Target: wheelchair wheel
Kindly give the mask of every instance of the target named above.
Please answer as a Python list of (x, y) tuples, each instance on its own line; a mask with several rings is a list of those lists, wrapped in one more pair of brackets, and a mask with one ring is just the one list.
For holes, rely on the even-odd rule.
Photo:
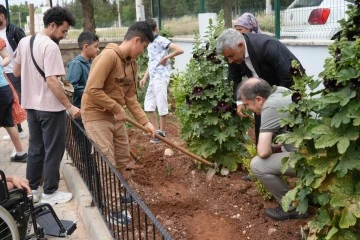
[(0, 240), (20, 240), (18, 228), (13, 218), (9, 212), (4, 208), (1, 205), (0, 207)]

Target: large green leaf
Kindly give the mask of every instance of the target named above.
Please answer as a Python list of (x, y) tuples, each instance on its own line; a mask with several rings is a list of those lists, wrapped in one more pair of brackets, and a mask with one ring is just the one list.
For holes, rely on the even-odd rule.
[(330, 134), (320, 136), (319, 138), (315, 140), (315, 148), (319, 149), (324, 148), (331, 147), (335, 145), (339, 140), (339, 139), (336, 135), (329, 133)]
[(224, 143), (227, 139), (228, 135), (224, 132), (217, 132), (219, 133), (215, 133), (214, 136), (214, 140), (215, 140), (220, 144)]
[(349, 228), (350, 226), (354, 226), (356, 222), (356, 216), (354, 214), (353, 210), (357, 210), (352, 206), (348, 206), (344, 208), (343, 208), (340, 221), (339, 222), (339, 226), (342, 228)]
[(314, 173), (318, 175), (321, 175), (325, 173), (330, 173), (333, 169), (337, 163), (337, 158), (331, 158), (324, 156), (326, 157), (321, 157), (310, 159), (308, 160), (308, 164), (314, 167), (315, 168)]
[(341, 154), (345, 153), (348, 148), (350, 145), (350, 140), (347, 138), (340, 138), (337, 144), (337, 147), (340, 154)]
[(349, 66), (349, 67), (345, 69), (341, 69), (338, 73), (338, 79), (340, 82), (343, 81), (359, 77), (360, 73), (360, 69), (354, 69), (353, 67)]
[(337, 228), (333, 226), (328, 233), (326, 237), (327, 240), (333, 239), (331, 238), (338, 232), (338, 228)]
[(338, 128), (342, 123), (345, 124), (349, 123), (350, 121), (350, 119), (346, 113), (347, 112), (342, 111), (337, 113), (336, 113), (332, 119), (331, 120), (331, 126)]
[(347, 174), (349, 170), (355, 170), (360, 171), (360, 155), (358, 149), (357, 149), (353, 146), (351, 146), (347, 152), (343, 155), (341, 159), (338, 163), (336, 167), (334, 169), (335, 172), (337, 172), (338, 176), (342, 178), (343, 177)]

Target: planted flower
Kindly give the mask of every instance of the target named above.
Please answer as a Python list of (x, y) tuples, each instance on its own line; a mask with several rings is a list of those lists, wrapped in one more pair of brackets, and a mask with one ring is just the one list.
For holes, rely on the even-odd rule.
[(205, 90), (201, 87), (194, 87), (192, 93), (193, 94), (197, 96), (202, 96), (204, 91)]
[(299, 66), (295, 68), (296, 67), (291, 66), (290, 69), (290, 76), (295, 77), (300, 77), (305, 74), (305, 70), (299, 65)]
[(301, 99), (301, 94), (298, 92), (294, 92), (291, 97), (292, 101), (293, 102), (297, 104)]
[(356, 88), (360, 86), (360, 78), (356, 79), (351, 79), (349, 83), (349, 87), (351, 90), (355, 90)]
[(342, 85), (338, 83), (336, 79), (327, 79), (326, 75), (323, 80), (323, 82), (325, 89), (326, 89), (332, 92), (337, 91), (338, 91), (341, 86)]
[(206, 59), (211, 62), (215, 64), (220, 64), (221, 62), (221, 60), (216, 58), (217, 54), (216, 55), (215, 49), (213, 52), (208, 55)]
[(219, 112), (223, 112), (227, 111), (231, 108), (229, 104), (224, 101), (219, 101), (217, 105), (216, 106), (216, 107)]

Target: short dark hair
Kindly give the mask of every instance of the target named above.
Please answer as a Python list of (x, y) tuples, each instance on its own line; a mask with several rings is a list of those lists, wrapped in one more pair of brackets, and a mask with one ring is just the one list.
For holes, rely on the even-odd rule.
[(50, 26), (48, 25), (53, 22), (58, 26), (62, 25), (65, 20), (70, 26), (74, 26), (75, 24), (75, 19), (73, 15), (65, 8), (58, 6), (57, 6), (47, 10), (44, 14), (43, 19), (44, 26), (46, 27)]
[(155, 20), (151, 18), (149, 19), (147, 19), (146, 22), (149, 23), (150, 27), (151, 27), (152, 31), (155, 31), (156, 27), (157, 29), (157, 24)]
[(142, 42), (146, 41), (151, 42), (155, 39), (154, 38), (153, 32), (149, 24), (150, 23), (148, 23), (144, 21), (139, 21), (134, 23), (128, 28), (128, 29), (124, 37), (124, 40), (130, 40), (135, 37), (140, 37), (141, 41)]
[(243, 98), (249, 100), (253, 100), (258, 96), (262, 97), (266, 99), (270, 96), (272, 89), (272, 88), (269, 83), (264, 80), (265, 79), (257, 78), (251, 78), (241, 82), (237, 95), (237, 99), (240, 100)]
[(94, 43), (99, 41), (99, 37), (94, 33), (87, 31), (83, 31), (79, 36), (77, 40), (78, 42), (79, 47), (81, 50), (84, 46), (86, 44), (90, 45)]
[(8, 13), (6, 8), (1, 4), (0, 5), (0, 14), (4, 14), (4, 15), (7, 20), (7, 17)]

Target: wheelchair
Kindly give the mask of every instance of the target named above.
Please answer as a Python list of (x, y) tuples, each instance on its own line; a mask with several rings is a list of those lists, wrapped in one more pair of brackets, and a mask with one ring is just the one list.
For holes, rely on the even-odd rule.
[(41, 240), (46, 239), (45, 236), (51, 236), (63, 238), (72, 234), (76, 228), (76, 221), (60, 220), (50, 204), (41, 204), (33, 205), (32, 196), (27, 196), (25, 190), (21, 189), (14, 189), (9, 191), (7, 188), (6, 180), (4, 172), (0, 170), (0, 240), (25, 240), (36, 239)]

